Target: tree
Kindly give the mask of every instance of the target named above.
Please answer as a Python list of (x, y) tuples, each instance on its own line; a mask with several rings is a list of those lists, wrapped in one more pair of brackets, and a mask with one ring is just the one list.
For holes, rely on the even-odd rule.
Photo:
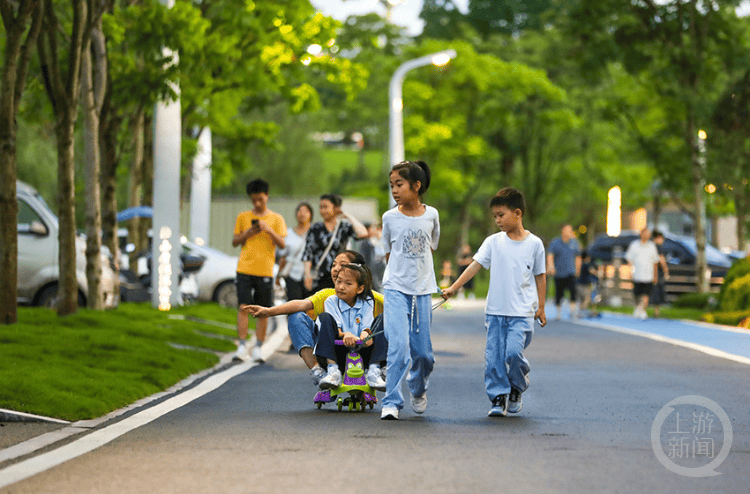
[(9, 0), (0, 0), (0, 8), (5, 36), (2, 82), (0, 89), (0, 178), (0, 240), (0, 310), (0, 324), (13, 324), (17, 322), (17, 256), (18, 252), (17, 235), (17, 222), (18, 208), (16, 190), (17, 169), (16, 158), (17, 118), (24, 88), (32, 51), (41, 26), (41, 0), (28, 0), (20, 4)]
[(709, 154), (709, 167), (713, 168), (720, 190), (727, 194), (732, 198), (737, 219), (737, 229), (738, 249), (743, 252), (746, 247), (747, 223), (750, 212), (750, 186), (748, 182), (750, 175), (750, 71), (745, 71), (741, 79), (731, 85), (717, 104), (712, 116), (712, 126), (708, 136)]
[(526, 30), (541, 30), (544, 26), (543, 14), (548, 11), (553, 4), (552, 0), (469, 0), (466, 20), (485, 40), (493, 34), (502, 34), (517, 35)]
[(650, 84), (658, 96), (660, 105), (674, 109), (672, 120), (680, 126), (684, 152), (690, 169), (696, 223), (695, 234), (697, 249), (698, 291), (703, 292), (707, 288), (705, 247), (706, 241), (704, 189), (706, 173), (699, 147), (698, 132), (710, 119), (710, 101), (718, 96), (726, 83), (726, 74), (747, 60), (747, 23), (739, 19), (735, 11), (740, 1), (733, 0), (683, 1), (675, 0), (657, 3), (650, 0), (635, 2), (628, 0), (579, 0), (570, 7), (570, 31), (579, 41), (579, 51), (584, 67), (593, 71), (605, 60), (620, 60), (627, 71)]
[[(565, 92), (550, 82), (543, 71), (518, 63), (507, 63), (492, 55), (478, 53), (467, 43), (454, 41), (449, 45), (457, 51), (457, 57), (441, 70), (424, 70), (405, 81), (403, 93), (405, 114), (404, 127), (406, 152), (409, 159), (423, 158), (433, 166), (434, 177), (430, 195), (441, 198), (443, 207), (459, 213), (456, 222), (461, 226), (456, 238), (456, 248), (468, 241), (474, 202), (478, 196), (489, 196), (510, 181), (514, 163), (518, 160), (521, 170), (527, 171), (530, 185), (532, 165), (559, 165), (559, 160), (553, 160), (539, 144), (541, 126), (564, 128), (573, 124), (574, 118), (565, 108)], [(433, 53), (449, 47), (444, 43), (426, 41), (419, 48), (419, 54)], [(541, 208), (541, 201), (552, 202), (552, 197), (530, 200), (529, 209)], [(506, 155), (514, 152), (509, 166)]]
[(78, 290), (76, 275), (76, 239), (74, 181), (74, 136), (81, 86), (81, 66), (84, 52), (90, 46), (89, 7), (86, 0), (73, 0), (70, 13), (72, 20), (68, 26), (60, 22), (53, 0), (43, 0), (44, 14), (41, 33), (37, 42), (43, 80), (55, 117), (55, 130), (58, 159), (58, 177), (59, 261), (60, 270), (57, 305), (57, 313), (63, 316), (77, 311)]
[[(101, 163), (100, 148), (100, 118), (105, 90), (107, 70), (105, 44), (102, 28), (102, 18), (104, 7), (102, 0), (90, 3), (89, 29), (90, 35), (90, 49), (84, 48), (81, 68), (82, 72), (82, 102), (84, 118), (85, 178), (86, 189), (85, 213), (86, 249), (87, 305), (89, 309), (102, 310), (104, 302), (100, 291), (102, 266), (101, 248), (102, 244)], [(112, 253), (117, 256), (116, 248)]]

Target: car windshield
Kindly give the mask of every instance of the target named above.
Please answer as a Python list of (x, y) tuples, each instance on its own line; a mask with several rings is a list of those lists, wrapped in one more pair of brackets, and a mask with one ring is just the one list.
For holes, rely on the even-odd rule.
[[(706, 244), (706, 259), (709, 264), (725, 267), (731, 267), (731, 260), (724, 254), (716, 248), (709, 244)], [(695, 256), (697, 253), (697, 245), (695, 240), (693, 237), (685, 236), (674, 236), (674, 239), (684, 246), (685, 248), (689, 250), (691, 254)]]

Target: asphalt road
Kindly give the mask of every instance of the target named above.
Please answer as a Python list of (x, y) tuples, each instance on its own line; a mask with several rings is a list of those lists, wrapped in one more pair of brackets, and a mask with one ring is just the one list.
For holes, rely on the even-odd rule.
[[(524, 406), (520, 415), (491, 419), (486, 416), (490, 404), (483, 390), (484, 330), (482, 311), (436, 311), (433, 326), (433, 341), (437, 362), (431, 381), (428, 410), (422, 417), (412, 413), (408, 404), (398, 422), (379, 421), (379, 407), (365, 412), (339, 412), (329, 404), (320, 411), (313, 407), (314, 388), (300, 359), (291, 354), (276, 354), (269, 362), (236, 377), (214, 391), (87, 454), (0, 490), (9, 493), (143, 493), (390, 492), (577, 492), (659, 493), (710, 492), (750, 493), (750, 413), (748, 395), (750, 377), (749, 366), (717, 358), (688, 349), (564, 321), (551, 321), (546, 328), (538, 329), (527, 353), (532, 368), (530, 389), (524, 395)], [(676, 474), (659, 462), (652, 448), (651, 431), (656, 415), (671, 399), (694, 394), (714, 400), (728, 415), (733, 434), (729, 456), (715, 469), (722, 474), (697, 479)], [(694, 458), (674, 461), (693, 469), (709, 461)], [(666, 422), (659, 441), (667, 447), (669, 426)], [(682, 407), (685, 426), (692, 410)]]

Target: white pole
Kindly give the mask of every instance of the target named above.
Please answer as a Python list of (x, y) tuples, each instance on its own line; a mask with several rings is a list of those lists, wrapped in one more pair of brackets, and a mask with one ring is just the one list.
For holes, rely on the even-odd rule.
[(210, 225), (211, 190), (211, 180), (212, 148), (211, 131), (209, 127), (204, 127), (199, 134), (197, 153), (193, 162), (190, 207), (190, 238), (199, 245), (207, 244), (209, 239)]
[[(389, 149), (390, 167), (404, 160), (403, 113), (402, 84), (407, 72), (415, 68), (432, 64), (443, 65), (456, 56), (455, 50), (450, 49), (407, 61), (398, 67), (391, 79), (389, 87)], [(395, 202), (389, 193), (389, 203), (391, 208), (395, 206)]]
[[(179, 284), (181, 243), (180, 238), (180, 171), (181, 149), (181, 107), (179, 99), (171, 102), (162, 101), (156, 104), (154, 120), (154, 166), (152, 240), (152, 304), (162, 310), (168, 310), (172, 307), (181, 303)], [(165, 48), (164, 53), (174, 64), (178, 63), (178, 55)], [(161, 0), (170, 9), (173, 5), (175, 0)], [(179, 87), (175, 86), (174, 89), (179, 96)]]

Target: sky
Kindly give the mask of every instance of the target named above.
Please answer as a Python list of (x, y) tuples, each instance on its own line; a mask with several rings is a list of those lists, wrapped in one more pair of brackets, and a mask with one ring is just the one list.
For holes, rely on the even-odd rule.
[[(377, 0), (310, 0), (313, 6), (327, 15), (343, 21), (350, 15), (360, 15), (375, 11), (385, 16), (385, 7)], [(423, 29), (423, 21), (418, 17), (422, 7), (422, 0), (400, 0), (404, 2), (392, 10), (394, 23), (407, 28), (410, 35), (415, 36), (421, 33)], [(750, 14), (750, 0), (745, 0), (737, 11), (742, 16)], [(468, 0), (453, 0), (461, 11), (465, 12), (468, 7)]]
[[(375, 11), (385, 16), (385, 7), (377, 0), (311, 0), (311, 4), (320, 11), (339, 20), (345, 20), (348, 15), (360, 15)], [(422, 0), (406, 0), (399, 5), (393, 8), (392, 13), (394, 23), (407, 28), (409, 34), (414, 36), (420, 34), (423, 28), (423, 23), (419, 16), (422, 6)], [(453, 0), (460, 10), (466, 11), (468, 4), (468, 0)]]

